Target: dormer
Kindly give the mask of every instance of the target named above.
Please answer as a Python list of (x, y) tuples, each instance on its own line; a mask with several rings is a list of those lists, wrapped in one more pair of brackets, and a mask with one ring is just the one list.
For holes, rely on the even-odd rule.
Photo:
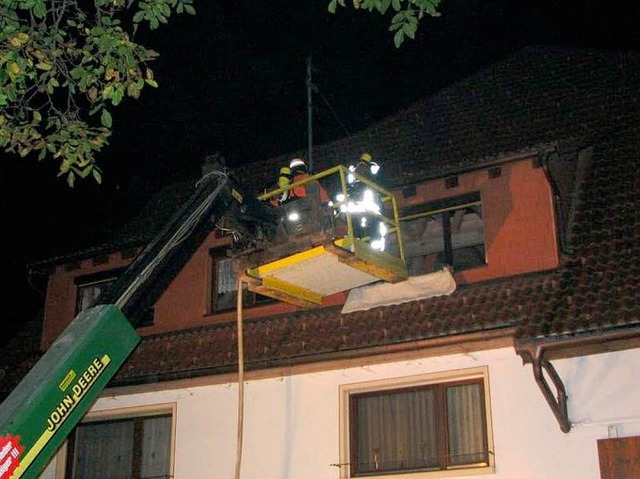
[[(544, 168), (538, 150), (512, 157), (507, 157), (463, 171), (457, 171), (400, 186), (392, 190), (397, 202), (404, 254), (409, 276), (423, 276), (446, 269), (452, 273), (458, 285), (553, 269), (559, 265), (559, 245), (553, 189), (548, 170)], [(229, 254), (232, 238), (215, 229), (196, 245), (185, 263), (160, 293), (151, 309), (147, 308), (140, 330), (141, 334), (151, 334), (234, 320), (235, 315), (237, 278)], [(84, 306), (90, 305), (98, 294), (118, 277), (132, 261), (132, 255), (120, 252), (92, 256), (57, 266), (50, 282), (43, 343), (45, 348)], [(296, 306), (256, 293), (244, 293), (245, 318), (255, 318), (296, 311)], [(346, 292), (328, 297), (323, 306), (342, 304), (346, 299)]]
[(473, 169), (402, 186), (397, 189), (403, 226), (403, 238), (410, 275), (426, 274), (447, 266), (451, 268), (458, 284), (480, 281), (556, 268), (559, 264), (558, 235), (553, 190), (546, 172), (541, 166), (536, 152), (489, 164)]

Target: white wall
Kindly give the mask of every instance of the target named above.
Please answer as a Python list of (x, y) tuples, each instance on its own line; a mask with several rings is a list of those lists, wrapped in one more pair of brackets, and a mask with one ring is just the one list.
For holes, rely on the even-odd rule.
[[(489, 369), (497, 478), (540, 479), (599, 479), (596, 439), (608, 437), (610, 425), (619, 437), (640, 434), (640, 383), (639, 378), (640, 350), (604, 354), (554, 362), (569, 394), (570, 419), (575, 424), (569, 434), (563, 434), (534, 380), (530, 366), (524, 366), (511, 347), (492, 351), (392, 363), (273, 379), (250, 381), (245, 386), (245, 424), (242, 477), (246, 479), (337, 479), (339, 456), (338, 385), (488, 365)], [(94, 411), (173, 402), (177, 403), (177, 420), (175, 466), (175, 479), (233, 478), (236, 454), (237, 388), (235, 384), (227, 384), (102, 398), (94, 405)]]

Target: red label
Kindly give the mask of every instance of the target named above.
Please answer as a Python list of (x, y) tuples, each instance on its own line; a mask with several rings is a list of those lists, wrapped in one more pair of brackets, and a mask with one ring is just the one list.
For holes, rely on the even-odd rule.
[(0, 436), (0, 479), (9, 479), (15, 470), (19, 465), (20, 454), (24, 451), (24, 447), (19, 444), (20, 437), (9, 435), (5, 437)]

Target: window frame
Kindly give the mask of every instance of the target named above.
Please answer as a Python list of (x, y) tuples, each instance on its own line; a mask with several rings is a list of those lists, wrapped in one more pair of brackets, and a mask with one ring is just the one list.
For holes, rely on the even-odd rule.
[[(218, 309), (217, 287), (218, 265), (221, 260), (233, 260), (225, 254), (229, 247), (224, 246), (209, 248), (209, 265), (208, 269), (209, 273), (208, 284), (207, 307), (207, 311), (209, 315), (215, 315), (227, 313), (235, 311), (237, 303), (237, 297), (235, 295), (231, 306), (223, 309)], [(245, 282), (243, 294), (243, 308), (247, 309), (260, 307), (275, 304), (277, 300), (248, 290)], [(237, 294), (237, 289), (233, 291)]]
[[(370, 381), (358, 383), (344, 384), (339, 386), (339, 423), (340, 433), (339, 442), (341, 479), (347, 479), (365, 477), (369, 479), (428, 479), (436, 477), (442, 477), (483, 474), (495, 472), (495, 462), (488, 366), (472, 368)], [(352, 432), (350, 427), (352, 419), (351, 401), (354, 396), (365, 394), (381, 394), (398, 390), (406, 390), (414, 388), (424, 388), (432, 386), (463, 384), (470, 380), (478, 380), (482, 382), (484, 407), (484, 421), (488, 460), (487, 464), (461, 465), (453, 465), (445, 469), (417, 471), (375, 473), (365, 472), (352, 476), (351, 458), (352, 454)]]
[[(142, 418), (151, 418), (161, 416), (171, 416), (171, 433), (169, 449), (169, 467), (167, 477), (174, 477), (176, 437), (177, 409), (177, 403), (163, 403), (154, 405), (129, 407), (109, 410), (95, 411), (89, 411), (78, 425), (99, 422), (103, 422), (127, 420)], [(60, 449), (56, 456), (55, 479), (67, 479), (71, 477), (72, 467), (70, 461), (73, 457), (69, 449), (73, 445), (72, 441), (69, 437)], [(70, 434), (75, 434), (75, 427)]]
[[(96, 285), (110, 283), (109, 286), (115, 284), (127, 268), (113, 268), (76, 277), (74, 281), (76, 295), (75, 300), (75, 314), (76, 316), (83, 311), (92, 307), (96, 304), (80, 309), (81, 293), (82, 288), (90, 287)], [(140, 328), (153, 326), (155, 323), (155, 305), (146, 309), (138, 314), (135, 319), (137, 320), (136, 329)], [(99, 296), (95, 299), (99, 299)]]
[(95, 305), (95, 303), (82, 309), (80, 303), (82, 295), (81, 294), (82, 289), (97, 285), (108, 284), (106, 283), (114, 284), (124, 271), (124, 268), (118, 268), (114, 269), (110, 269), (106, 270), (79, 276), (74, 279), (74, 282), (76, 289), (75, 314), (77, 315), (84, 310), (89, 308)]
[[(401, 222), (408, 222), (420, 219), (442, 215), (442, 252), (435, 251), (429, 254), (417, 255), (407, 259), (425, 257), (441, 254), (444, 260), (442, 265), (447, 265), (455, 271), (464, 271), (488, 266), (486, 232), (486, 213), (483, 207), (484, 202), (480, 191), (474, 191), (464, 194), (440, 199), (406, 207), (401, 210)], [(455, 248), (453, 244), (454, 234), (451, 229), (451, 213), (468, 208), (478, 204), (481, 210), (482, 230), (482, 244), (484, 257), (481, 263), (459, 269), (455, 269), (456, 257), (456, 251), (479, 245), (471, 245)], [(405, 255), (407, 247), (410, 243), (408, 234), (403, 232), (403, 238), (405, 245)], [(426, 274), (437, 271), (436, 269), (418, 274)]]

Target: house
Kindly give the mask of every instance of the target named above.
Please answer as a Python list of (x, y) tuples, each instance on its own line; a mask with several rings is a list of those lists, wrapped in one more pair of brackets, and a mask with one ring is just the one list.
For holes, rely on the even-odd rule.
[[(232, 476), (241, 456), (241, 478), (330, 478), (373, 477), (421, 479), (489, 474), (497, 478), (590, 478), (639, 477), (640, 473), (640, 281), (640, 57), (636, 54), (537, 46), (524, 49), (350, 137), (314, 149), (315, 170), (350, 162), (365, 150), (382, 159), (399, 206), (404, 223), (408, 267), (414, 277), (432, 273), (435, 263), (452, 266), (455, 292), (342, 314), (346, 293), (329, 297), (322, 308), (306, 310), (247, 293), (243, 323), (245, 381), (239, 398), (236, 318), (233, 275), (225, 251), (231, 239), (214, 231), (199, 246), (139, 326), (142, 341), (42, 476), (47, 478), (121, 476), (195, 478)], [(76, 314), (128, 265), (189, 191), (189, 185), (171, 185), (107, 244), (31, 266), (49, 274), (41, 348), (46, 349)], [(237, 173), (256, 192), (290, 155), (242, 167)], [(243, 436), (237, 436), (238, 415), (243, 418)]]

